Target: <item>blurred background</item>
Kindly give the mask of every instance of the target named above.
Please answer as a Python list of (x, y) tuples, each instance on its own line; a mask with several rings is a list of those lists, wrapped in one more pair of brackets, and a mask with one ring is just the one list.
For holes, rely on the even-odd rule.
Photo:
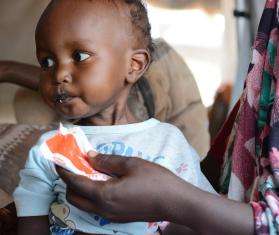
[[(237, 78), (241, 80), (246, 72), (253, 39), (264, 5), (265, 1), (261, 0), (209, 0), (150, 0), (148, 6), (152, 28), (153, 37), (161, 37), (175, 47), (185, 60), (193, 73), (199, 87), (204, 104), (208, 107), (213, 104), (216, 92), (220, 85), (235, 82)], [(239, 91), (236, 91), (235, 97), (232, 98), (234, 103), (239, 95)]]
[[(260, 0), (148, 0), (147, 5), (152, 28), (152, 37), (157, 38), (163, 38), (181, 55), (191, 71), (198, 86), (202, 101), (208, 111), (210, 123), (216, 122), (213, 132), (217, 131), (226, 116), (228, 111), (238, 99), (241, 93), (250, 57), (252, 44), (265, 1)], [(35, 56), (34, 38), (29, 35), (34, 35), (35, 25), (41, 13), (49, 1), (45, 0), (0, 0), (0, 60), (14, 60), (26, 63), (37, 64)], [(18, 87), (14, 85), (1, 83), (0, 88), (0, 123), (16, 123), (13, 101), (15, 93)]]

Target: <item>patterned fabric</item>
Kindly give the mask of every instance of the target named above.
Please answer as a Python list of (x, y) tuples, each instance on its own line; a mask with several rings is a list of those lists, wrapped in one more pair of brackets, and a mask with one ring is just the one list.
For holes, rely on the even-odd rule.
[(53, 225), (55, 226), (51, 226), (50, 229), (51, 235), (74, 235), (75, 233), (75, 231), (69, 228), (64, 228), (57, 226)]
[[(19, 176), (18, 174), (19, 170), (23, 168), (27, 158), (30, 149), (37, 141), (40, 136), (44, 133), (56, 127), (56, 125), (48, 125), (43, 126), (33, 125), (25, 125), (5, 124), (1, 124), (0, 127), (0, 189), (4, 191), (9, 194), (13, 192), (19, 181)], [(0, 203), (2, 200), (0, 197)]]
[(279, 0), (267, 0), (254, 45), (252, 59), (245, 84), (243, 95), (217, 138), (215, 143), (212, 147), (209, 155), (214, 156), (222, 166), (221, 188), (221, 192), (227, 194), (230, 199), (247, 202), (250, 202), (254, 211), (255, 223), (255, 233), (263, 235), (268, 234), (279, 234), (279, 137), (279, 54), (277, 57), (279, 36), (278, 19), (278, 12)]

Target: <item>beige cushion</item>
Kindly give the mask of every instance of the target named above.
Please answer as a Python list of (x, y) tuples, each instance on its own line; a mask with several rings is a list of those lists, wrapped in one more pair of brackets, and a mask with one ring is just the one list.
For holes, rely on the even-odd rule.
[(155, 117), (162, 121), (168, 122), (178, 127), (183, 133), (192, 146), (197, 150), (201, 157), (205, 156), (209, 148), (210, 139), (208, 131), (208, 123), (207, 112), (201, 100), (200, 94), (195, 80), (189, 68), (180, 55), (169, 45), (163, 40), (160, 39), (156, 41), (156, 47), (155, 60), (149, 70), (147, 71), (146, 76), (152, 88), (155, 100)]

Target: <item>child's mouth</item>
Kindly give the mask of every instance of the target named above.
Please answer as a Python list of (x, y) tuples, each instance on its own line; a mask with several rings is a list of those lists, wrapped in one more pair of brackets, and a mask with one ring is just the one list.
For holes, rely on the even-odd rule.
[(65, 93), (61, 94), (56, 95), (54, 100), (56, 104), (64, 104), (72, 100), (74, 97), (72, 97)]

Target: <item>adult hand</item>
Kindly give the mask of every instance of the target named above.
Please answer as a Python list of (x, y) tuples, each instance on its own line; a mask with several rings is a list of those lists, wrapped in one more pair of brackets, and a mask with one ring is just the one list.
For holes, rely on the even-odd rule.
[(175, 193), (182, 182), (181, 180), (168, 170), (156, 164), (151, 163), (138, 158), (123, 157), (103, 155), (98, 156), (90, 159), (90, 163), (96, 170), (114, 176), (106, 182), (93, 181), (85, 177), (73, 174), (59, 167), (57, 171), (67, 185), (67, 199), (70, 203), (83, 210), (89, 212), (94, 212), (108, 219), (119, 222), (144, 221), (158, 221), (167, 219), (168, 217), (166, 208), (172, 196), (172, 191)]
[(67, 185), (67, 200), (78, 208), (88, 212), (93, 212), (113, 221), (118, 222), (149, 221), (160, 221), (164, 220), (179, 224), (186, 226), (200, 234), (225, 234), (229, 235), (244, 234), (250, 235), (254, 233), (253, 214), (252, 208), (247, 204), (237, 202), (205, 192), (180, 179), (168, 170), (158, 165), (136, 158), (119, 157), (115, 156), (101, 155), (90, 159), (90, 163), (96, 170), (111, 175), (115, 175), (111, 179), (105, 182), (93, 181), (85, 177), (73, 174), (61, 168), (57, 167), (58, 173)]

